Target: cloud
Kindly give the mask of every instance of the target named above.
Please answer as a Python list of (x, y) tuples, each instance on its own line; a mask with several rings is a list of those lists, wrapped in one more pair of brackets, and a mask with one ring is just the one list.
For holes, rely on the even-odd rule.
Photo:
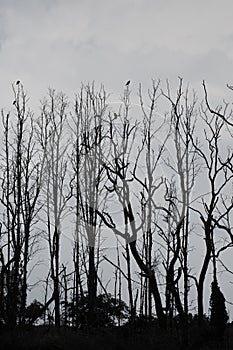
[(175, 79), (179, 74), (191, 82), (195, 83), (205, 77), (211, 80), (213, 85), (222, 84), (228, 73), (230, 81), (230, 67), (232, 63), (233, 51), (227, 49), (232, 40), (233, 32), (231, 25), (232, 2), (226, 0), (223, 7), (218, 1), (213, 0), (190, 2), (182, 0), (178, 1), (126, 0), (111, 1), (103, 0), (97, 1), (52, 0), (12, 1), (5, 2), (1, 1), (1, 14), (0, 43), (1, 41), (0, 70), (1, 78), (0, 87), (3, 92), (2, 101), (9, 101), (10, 83), (20, 78), (35, 101), (41, 97), (49, 86), (62, 89), (72, 95), (78, 90), (80, 83), (95, 80), (99, 83), (104, 82), (108, 90), (120, 93), (124, 82), (129, 78), (137, 85), (139, 81), (148, 82), (152, 78), (166, 78)]

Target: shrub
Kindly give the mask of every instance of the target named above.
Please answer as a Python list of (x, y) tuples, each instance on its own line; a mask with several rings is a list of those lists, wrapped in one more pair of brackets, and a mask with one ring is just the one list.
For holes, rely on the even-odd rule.
[(211, 287), (210, 308), (211, 313), (210, 316), (210, 323), (213, 328), (214, 328), (216, 336), (221, 337), (223, 336), (226, 325), (228, 320), (228, 316), (225, 305), (225, 300), (224, 296), (219, 287), (216, 279), (213, 280)]

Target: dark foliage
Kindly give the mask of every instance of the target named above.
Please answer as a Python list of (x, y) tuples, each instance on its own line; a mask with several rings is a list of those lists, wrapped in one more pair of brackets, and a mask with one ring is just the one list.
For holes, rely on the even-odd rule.
[(210, 323), (213, 327), (215, 331), (215, 335), (218, 337), (222, 337), (224, 333), (228, 319), (228, 316), (225, 305), (225, 298), (218, 285), (217, 280), (213, 280), (211, 287), (210, 308), (211, 313), (210, 318)]
[(26, 323), (30, 324), (33, 323), (33, 320), (36, 319), (37, 316), (41, 314), (41, 310), (43, 309), (43, 305), (38, 301), (35, 298), (32, 303), (26, 308), (25, 317), (26, 319)]
[[(127, 306), (124, 301), (115, 298), (110, 295), (112, 294), (101, 294), (96, 297), (94, 311), (94, 317), (95, 321), (92, 326), (97, 327), (111, 327), (115, 326), (118, 320), (123, 321), (129, 317), (129, 310)], [(79, 302), (77, 308), (74, 302), (69, 302), (66, 304), (62, 301), (63, 309), (63, 319), (66, 313), (69, 320), (76, 318), (76, 325), (80, 328), (88, 326), (88, 319), (89, 305), (88, 294), (79, 299)], [(66, 307), (66, 312), (64, 311)], [(75, 316), (77, 312), (77, 317)]]

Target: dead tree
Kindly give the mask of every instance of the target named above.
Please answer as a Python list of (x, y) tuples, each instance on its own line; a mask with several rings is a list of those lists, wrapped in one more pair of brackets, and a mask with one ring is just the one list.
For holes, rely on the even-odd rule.
[[(158, 142), (156, 138), (164, 127), (166, 118), (164, 117), (161, 118), (157, 112), (158, 104), (161, 94), (159, 89), (160, 85), (160, 80), (156, 83), (152, 80), (152, 89), (148, 91), (149, 104), (147, 109), (143, 96), (141, 84), (139, 88), (139, 94), (140, 104), (143, 115), (141, 136), (141, 145), (138, 147), (135, 164), (133, 171), (134, 178), (141, 188), (141, 216), (143, 224), (142, 228), (143, 234), (143, 242), (142, 253), (145, 259), (145, 262), (149, 269), (153, 269), (153, 237), (155, 234), (156, 228), (153, 224), (153, 218), (155, 214), (154, 200), (156, 196), (156, 191), (158, 191), (163, 183), (163, 179), (162, 174), (158, 175), (158, 169), (169, 133)], [(145, 288), (144, 294), (145, 312), (145, 316), (149, 318), (149, 321), (152, 317), (152, 295), (150, 281), (147, 277), (144, 278)], [(138, 175), (138, 167), (141, 168), (141, 167), (145, 168), (143, 177)]]
[[(142, 229), (143, 223), (142, 221), (137, 224), (137, 222), (134, 211), (134, 205), (132, 204), (132, 200), (133, 193), (130, 184), (135, 183), (134, 176), (132, 175), (135, 162), (130, 162), (130, 158), (135, 144), (135, 140), (137, 133), (138, 124), (136, 121), (131, 124), (129, 117), (129, 92), (127, 88), (124, 95), (123, 104), (124, 108), (123, 115), (119, 115), (117, 119), (113, 122), (113, 119), (110, 123), (109, 136), (111, 143), (111, 159), (105, 161), (103, 165), (109, 181), (108, 188), (109, 193), (114, 193), (117, 200), (121, 207), (122, 215), (123, 229), (118, 228), (112, 216), (109, 212), (104, 212), (96, 211), (106, 225), (117, 235), (121, 237), (128, 243), (131, 252), (139, 268), (145, 276), (149, 279), (150, 283), (151, 292), (154, 298), (158, 320), (161, 327), (166, 327), (165, 317), (162, 305), (161, 296), (158, 287), (157, 279), (153, 270), (148, 264), (148, 262), (143, 260), (139, 252), (137, 241), (138, 232)], [(132, 167), (130, 174), (130, 166)]]
[(105, 148), (104, 144), (106, 139), (105, 134), (105, 125), (104, 116), (107, 108), (106, 99), (106, 93), (103, 87), (96, 91), (94, 85), (82, 86), (80, 93), (77, 97), (75, 104), (75, 113), (73, 117), (73, 124), (72, 128), (73, 134), (74, 144), (72, 161), (74, 173), (73, 178), (73, 185), (75, 189), (76, 227), (75, 241), (76, 257), (75, 265), (76, 273), (76, 305), (78, 305), (78, 298), (82, 288), (80, 276), (80, 240), (87, 241), (88, 260), (87, 277), (88, 305), (88, 325), (95, 325), (95, 305), (97, 289), (97, 278), (99, 259), (99, 237), (101, 229), (101, 222), (97, 220), (97, 215), (96, 210), (101, 210), (105, 204), (105, 199), (103, 195), (104, 184), (103, 157), (107, 157), (107, 154), (103, 155)]
[(49, 249), (51, 277), (53, 282), (53, 296), (55, 308), (55, 325), (60, 327), (60, 245), (62, 230), (62, 220), (66, 215), (68, 210), (67, 205), (72, 196), (72, 186), (70, 186), (70, 178), (68, 172), (68, 165), (69, 159), (68, 155), (69, 139), (67, 124), (67, 110), (68, 104), (66, 96), (62, 93), (57, 93), (53, 90), (49, 90), (48, 98), (42, 101), (41, 114), (37, 122), (37, 132), (39, 141), (43, 150), (45, 166), (45, 170), (43, 176), (43, 188), (46, 204), (45, 208), (47, 232), (46, 236), (48, 241)]
[[(162, 93), (171, 104), (171, 121), (172, 134), (174, 142), (174, 148), (175, 152), (174, 159), (166, 162), (177, 180), (175, 192), (168, 198), (169, 202), (169, 206), (173, 207), (173, 212), (180, 212), (179, 221), (182, 220), (181, 232), (179, 228), (180, 223), (176, 223), (180, 238), (177, 240), (179, 251), (175, 250), (173, 260), (176, 255), (176, 262), (180, 262), (183, 275), (184, 294), (183, 303), (185, 316), (188, 317), (188, 313), (189, 275), (188, 259), (189, 247), (189, 236), (190, 230), (189, 226), (190, 214), (191, 192), (195, 184), (195, 179), (199, 171), (199, 166), (197, 162), (197, 153), (191, 139), (191, 135), (193, 135), (195, 131), (197, 113), (196, 106), (197, 100), (194, 92), (190, 101), (188, 88), (183, 92), (183, 80), (179, 77), (179, 85), (175, 97), (173, 98), (170, 91), (169, 83), (167, 81), (167, 91)], [(174, 278), (174, 271), (171, 272), (172, 267), (172, 263), (167, 271), (170, 271), (173, 280)], [(179, 197), (178, 202), (176, 199), (177, 195)], [(172, 211), (170, 207), (168, 211)], [(173, 281), (168, 282), (173, 284)]]
[(224, 197), (224, 192), (231, 181), (233, 177), (232, 168), (232, 162), (233, 156), (229, 149), (228, 154), (222, 145), (222, 136), (224, 132), (225, 123), (224, 119), (219, 116), (221, 113), (221, 106), (216, 108), (216, 113), (212, 113), (207, 104), (207, 109), (202, 105), (201, 114), (204, 125), (204, 137), (205, 143), (202, 147), (195, 143), (192, 136), (192, 142), (206, 169), (205, 175), (208, 185), (207, 195), (203, 195), (201, 201), (202, 205), (202, 209), (192, 206), (193, 210), (198, 213), (203, 226), (205, 246), (205, 254), (199, 276), (195, 281), (198, 295), (198, 318), (201, 325), (204, 313), (203, 306), (203, 301), (204, 285), (211, 258), (213, 258), (214, 266), (214, 274), (216, 274), (216, 266), (215, 262), (216, 246), (215, 232), (217, 228), (222, 230), (227, 233), (229, 242), (225, 242), (217, 255), (224, 250), (232, 245), (232, 236), (228, 221), (226, 221), (233, 206), (231, 199), (228, 199), (230, 205), (227, 205), (227, 201)]
[(1, 251), (2, 260), (4, 267), (4, 286), (6, 302), (6, 322), (13, 327), (17, 322), (21, 324), (25, 324), (25, 314), (27, 298), (28, 282), (28, 265), (33, 251), (35, 239), (33, 232), (33, 224), (36, 222), (35, 217), (40, 207), (38, 203), (38, 199), (41, 188), (41, 179), (43, 168), (43, 163), (39, 163), (39, 159), (38, 154), (40, 150), (36, 144), (35, 135), (35, 127), (32, 114), (27, 105), (27, 98), (22, 85), (18, 83), (17, 88), (13, 87), (14, 95), (14, 102), (15, 114), (12, 118), (10, 114), (5, 115), (2, 111), (4, 134), (4, 153), (1, 160), (1, 185), (2, 191), (1, 202), (3, 206), (4, 214), (4, 222), (6, 241), (4, 250)]

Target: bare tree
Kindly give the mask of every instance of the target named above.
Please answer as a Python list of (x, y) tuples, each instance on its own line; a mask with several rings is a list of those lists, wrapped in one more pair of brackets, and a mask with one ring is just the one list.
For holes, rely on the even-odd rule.
[(224, 250), (232, 245), (232, 236), (229, 224), (229, 214), (233, 207), (232, 201), (227, 206), (227, 202), (224, 196), (224, 192), (231, 181), (233, 177), (232, 168), (232, 152), (229, 150), (227, 155), (225, 155), (226, 150), (222, 144), (222, 136), (224, 132), (225, 123), (224, 119), (220, 117), (221, 107), (218, 107), (213, 115), (209, 114), (209, 108), (202, 106), (201, 113), (202, 119), (204, 123), (204, 128), (205, 146), (201, 146), (195, 143), (192, 136), (192, 142), (202, 161), (206, 170), (205, 174), (208, 182), (209, 190), (207, 194), (201, 200), (202, 208), (192, 207), (193, 210), (197, 212), (203, 225), (205, 245), (205, 255), (200, 272), (199, 277), (196, 281), (198, 296), (198, 315), (200, 323), (202, 322), (204, 313), (203, 308), (203, 300), (204, 284), (210, 261), (213, 257), (214, 273), (216, 279), (216, 262), (215, 258), (216, 252), (216, 245), (215, 232), (217, 228), (227, 233), (228, 241), (223, 241), (223, 245), (218, 251), (217, 256)]
[(76, 205), (76, 296), (76, 306), (78, 302), (79, 287), (81, 287), (80, 272), (77, 271), (80, 267), (80, 263), (79, 259), (80, 253), (80, 235), (87, 240), (88, 261), (87, 276), (87, 285), (89, 305), (88, 320), (89, 325), (95, 324), (95, 312), (94, 312), (97, 288), (100, 241), (99, 240), (101, 228), (101, 222), (97, 222), (97, 215), (96, 210), (101, 210), (105, 204), (105, 196), (103, 195), (104, 183), (103, 160), (105, 149), (104, 145), (106, 138), (104, 127), (106, 123), (104, 119), (107, 106), (106, 99), (107, 97), (103, 85), (98, 92), (93, 85), (82, 86), (80, 93), (75, 102), (75, 114), (73, 117), (73, 135), (74, 141), (73, 162), (74, 176)]
[(62, 93), (57, 93), (53, 90), (49, 90), (48, 98), (42, 102), (41, 114), (37, 121), (38, 127), (38, 137), (44, 152), (45, 162), (45, 170), (43, 180), (46, 205), (45, 209), (47, 232), (47, 238), (49, 246), (51, 276), (53, 283), (53, 295), (55, 307), (55, 325), (60, 327), (60, 244), (62, 229), (62, 222), (67, 214), (68, 210), (67, 205), (72, 196), (72, 188), (70, 185), (70, 178), (68, 172), (68, 165), (69, 159), (68, 155), (69, 141), (69, 137), (67, 134), (67, 112), (68, 102), (66, 96)]
[[(136, 174), (135, 165), (138, 161), (139, 156), (135, 155), (133, 163), (131, 159), (133, 151), (136, 137), (138, 129), (138, 125), (137, 121), (131, 123), (129, 117), (129, 108), (130, 106), (128, 86), (124, 92), (123, 103), (124, 109), (123, 116), (119, 115), (115, 120), (110, 122), (110, 128), (109, 133), (111, 141), (112, 153), (110, 161), (105, 161), (104, 165), (109, 181), (108, 191), (114, 193), (122, 209), (123, 218), (122, 218), (124, 230), (118, 229), (113, 217), (107, 212), (102, 213), (98, 211), (99, 215), (107, 226), (117, 235), (123, 238), (129, 244), (130, 250), (138, 266), (143, 273), (150, 281), (150, 290), (154, 298), (157, 316), (161, 327), (166, 327), (165, 316), (163, 310), (160, 292), (159, 293), (158, 285), (153, 268), (140, 255), (137, 245), (137, 236), (142, 228), (144, 221), (137, 222), (132, 201), (133, 192), (131, 192), (131, 184), (138, 183), (142, 186), (146, 186), (146, 180), (141, 181)], [(152, 114), (156, 95), (156, 86), (153, 85), (154, 96), (152, 97), (151, 106)], [(156, 189), (156, 185), (151, 183), (152, 188), (149, 190), (154, 193)], [(150, 228), (150, 223), (148, 219), (148, 228)], [(151, 164), (147, 163), (148, 167)]]
[(35, 237), (32, 233), (35, 217), (40, 207), (38, 204), (38, 199), (41, 188), (41, 177), (43, 168), (43, 164), (39, 163), (37, 155), (39, 150), (35, 138), (35, 127), (32, 114), (27, 106), (27, 97), (20, 82), (15, 89), (13, 85), (15, 114), (12, 119), (9, 113), (6, 115), (2, 112), (4, 132), (4, 151), (1, 161), (1, 183), (2, 193), (1, 200), (4, 210), (4, 216), (3, 216), (6, 240), (5, 249), (1, 251), (1, 258), (5, 275), (2, 281), (5, 292), (6, 304), (6, 322), (13, 326), (18, 322), (25, 324), (25, 313), (27, 297), (28, 281), (28, 264), (34, 248)]
[[(197, 100), (194, 92), (191, 101), (189, 101), (189, 91), (188, 87), (183, 93), (183, 80), (179, 77), (179, 84), (175, 98), (172, 98), (169, 85), (167, 81), (167, 91), (163, 94), (171, 104), (171, 118), (172, 134), (174, 138), (174, 152), (175, 154), (173, 162), (170, 161), (166, 162), (168, 166), (172, 171), (175, 177), (167, 190), (169, 205), (168, 211), (174, 213), (167, 216), (167, 220), (170, 220), (172, 215), (179, 213), (178, 220), (173, 216), (172, 221), (176, 222), (175, 226), (179, 227), (182, 220), (182, 228), (174, 231), (180, 236), (177, 236), (177, 246), (174, 250), (174, 240), (170, 241), (169, 237), (167, 238), (168, 250), (171, 250), (170, 244), (173, 244), (172, 250), (174, 254), (171, 263), (167, 262), (167, 307), (169, 310), (169, 301), (170, 297), (169, 286), (174, 286), (174, 266), (179, 260), (183, 273), (184, 295), (184, 313), (187, 319), (188, 313), (189, 273), (188, 261), (189, 245), (189, 226), (190, 214), (191, 192), (194, 186), (196, 177), (199, 170), (199, 166), (196, 161), (197, 159), (197, 152), (192, 142), (191, 137), (195, 132), (196, 118), (197, 114), (196, 107)], [(169, 221), (169, 226), (172, 227), (172, 223)], [(176, 184), (175, 179), (177, 179)]]

